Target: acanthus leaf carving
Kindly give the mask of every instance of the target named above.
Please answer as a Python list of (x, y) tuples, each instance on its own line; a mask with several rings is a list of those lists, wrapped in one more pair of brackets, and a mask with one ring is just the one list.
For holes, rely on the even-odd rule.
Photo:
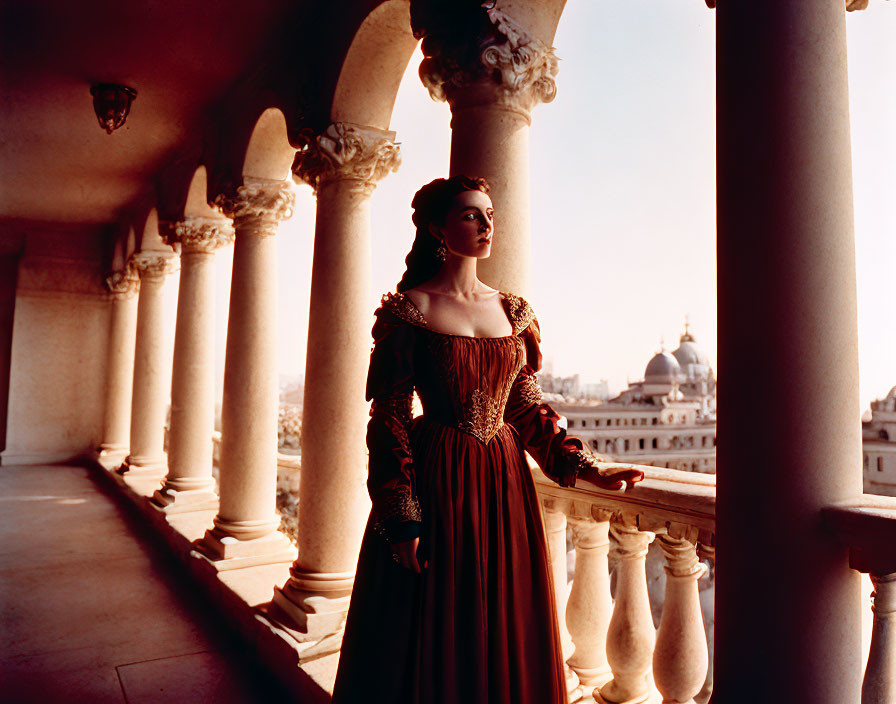
[(470, 86), (491, 83), (498, 91), (499, 99), (527, 112), (539, 102), (551, 102), (556, 96), (556, 76), (559, 70), (559, 62), (554, 49), (529, 34), (506, 13), (492, 7), (483, 10), (487, 17), (487, 29), (473, 29), (460, 41), (455, 34), (447, 38), (433, 32), (426, 35), (423, 45), (425, 58), (420, 66), (420, 77), (433, 99), (452, 102)]
[(164, 228), (160, 225), (160, 232), (165, 243), (173, 247), (180, 243), (182, 252), (187, 253), (191, 252), (210, 253), (221, 247), (231, 244), (234, 240), (234, 232), (232, 224), (229, 220), (222, 218), (211, 218), (196, 216), (187, 216), (184, 220), (166, 224)]
[(394, 141), (395, 132), (343, 122), (331, 123), (322, 134), (316, 135), (310, 131), (303, 134), (303, 146), (297, 153), (293, 168), (295, 181), (310, 184), (316, 194), (327, 182), (338, 180), (353, 180), (361, 183), (363, 189), (369, 194), (388, 173), (397, 171), (401, 161), (399, 144)]
[(280, 221), (287, 219), (292, 215), (295, 199), (295, 194), (290, 183), (286, 180), (243, 177), (243, 184), (237, 189), (235, 197), (220, 193), (214, 203), (221, 209), (225, 216), (233, 219), (235, 230), (240, 233), (250, 233), (262, 236), (270, 236), (276, 234)]
[(105, 284), (111, 294), (117, 299), (127, 299), (133, 297), (139, 290), (139, 275), (130, 261), (124, 269), (114, 271), (106, 277)]
[(131, 256), (130, 263), (138, 274), (141, 280), (146, 279), (160, 279), (177, 270), (179, 264), (178, 259), (173, 253), (149, 250), (145, 250), (136, 253)]

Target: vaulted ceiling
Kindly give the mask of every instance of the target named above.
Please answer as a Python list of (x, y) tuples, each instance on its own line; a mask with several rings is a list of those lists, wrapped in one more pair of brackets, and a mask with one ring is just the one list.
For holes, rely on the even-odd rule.
[[(3, 5), (0, 18), (2, 65), (0, 141), (0, 221), (105, 224), (120, 222), (171, 183), (187, 185), (197, 163), (217, 162), (210, 171), (219, 177), (240, 158), (227, 155), (229, 145), (243, 149), (256, 116), (267, 107), (279, 107), (285, 114), (291, 135), (306, 125), (317, 129), (329, 120), (330, 105), (339, 71), (355, 30), (379, 1), (302, 0), (182, 0), (178, 2), (85, 0), (31, 0)], [(94, 113), (90, 88), (96, 82), (121, 83), (137, 90), (126, 125), (109, 135), (100, 128)]]

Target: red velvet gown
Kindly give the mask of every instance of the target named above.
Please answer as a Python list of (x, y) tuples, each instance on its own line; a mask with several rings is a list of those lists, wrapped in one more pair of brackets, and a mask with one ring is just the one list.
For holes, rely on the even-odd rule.
[[(579, 467), (594, 460), (578, 440), (558, 426), (559, 416), (543, 402), (534, 375), (541, 365), (539, 326), (526, 300), (508, 293), (501, 296), (514, 332), (506, 337), (476, 338), (432, 331), (409, 297), (391, 293), (377, 311), (366, 396), (373, 401), (368, 429), (370, 516), (362, 543), (333, 695), (334, 704), (566, 704), (567, 700), (550, 565), (534, 483), (523, 451), (529, 450), (547, 476), (564, 486), (573, 486)], [(419, 556), (429, 564), (419, 575), (393, 561), (390, 543), (409, 539), (420, 536)], [(411, 400), (415, 388), (422, 402), (423, 415), (411, 419)]]

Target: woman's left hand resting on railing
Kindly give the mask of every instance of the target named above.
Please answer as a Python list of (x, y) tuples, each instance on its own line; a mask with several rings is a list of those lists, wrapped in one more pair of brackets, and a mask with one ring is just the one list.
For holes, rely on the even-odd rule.
[(588, 466), (580, 469), (577, 476), (577, 480), (594, 485), (598, 488), (605, 490), (618, 491), (625, 491), (630, 488), (634, 484), (644, 479), (644, 472), (633, 467), (619, 470), (610, 475), (602, 474), (598, 468), (593, 466)]

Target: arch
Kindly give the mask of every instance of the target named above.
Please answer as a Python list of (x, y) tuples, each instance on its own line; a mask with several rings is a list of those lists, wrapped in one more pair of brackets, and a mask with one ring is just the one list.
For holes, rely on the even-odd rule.
[(387, 0), (375, 8), (363, 21), (356, 32), (343, 62), (334, 92), (330, 115), (332, 122), (348, 122), (388, 130), (398, 89), (418, 42), (412, 34), (410, 20), (410, 4), (408, 0)]
[(194, 171), (193, 176), (189, 183), (183, 208), (183, 217), (220, 217), (220, 212), (214, 207), (209, 204), (209, 200), (207, 170), (204, 165), (199, 165)]
[(206, 167), (208, 201), (213, 203), (220, 194), (233, 196), (246, 176), (258, 178), (286, 179), (296, 151), (289, 141), (287, 120), (276, 96), (266, 90), (260, 90), (254, 93), (239, 97), (244, 100), (238, 111), (231, 110), (209, 132), (200, 162)]
[(250, 135), (242, 161), (241, 176), (255, 178), (275, 180), (283, 180), (289, 177), (296, 150), (289, 142), (286, 119), (283, 112), (279, 108), (271, 107), (264, 110), (257, 119)]
[(137, 251), (161, 251), (170, 252), (171, 248), (163, 241), (159, 233), (159, 223), (158, 212), (156, 208), (152, 207), (146, 214), (145, 219), (143, 219), (142, 228), (137, 228), (140, 233), (137, 244)]

